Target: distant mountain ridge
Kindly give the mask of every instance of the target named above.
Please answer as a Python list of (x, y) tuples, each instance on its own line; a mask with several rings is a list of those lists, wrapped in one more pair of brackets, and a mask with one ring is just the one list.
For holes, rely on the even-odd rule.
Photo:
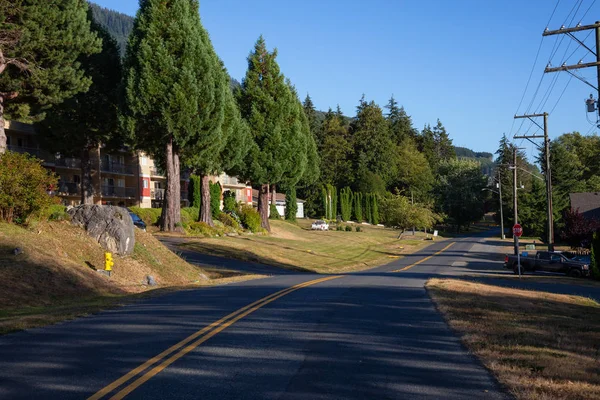
[[(100, 6), (90, 1), (89, 3), (94, 19), (108, 31), (115, 39), (120, 47), (122, 57), (125, 53), (129, 35), (133, 28), (134, 22), (134, 18), (128, 15), (109, 9)], [(456, 154), (458, 158), (462, 158), (473, 159), (481, 163), (483, 172), (490, 175), (494, 165), (493, 158), (493, 154), (485, 152), (476, 152), (470, 149), (463, 147), (455, 147)], [(231, 77), (231, 85), (232, 89), (240, 86), (240, 82)], [(317, 116), (321, 121), (325, 119), (325, 112), (317, 111)], [(347, 123), (351, 122), (351, 117), (347, 117)]]
[(106, 29), (115, 39), (119, 45), (122, 57), (125, 54), (128, 38), (133, 28), (134, 18), (125, 14), (114, 11), (100, 6), (91, 2), (89, 4), (94, 20)]

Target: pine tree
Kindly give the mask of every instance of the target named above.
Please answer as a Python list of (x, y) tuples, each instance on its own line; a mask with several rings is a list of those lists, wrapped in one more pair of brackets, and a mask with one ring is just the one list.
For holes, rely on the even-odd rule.
[(349, 141), (350, 139), (347, 127), (344, 127), (343, 118), (329, 108), (322, 126), (323, 138), (320, 149), (321, 161), (321, 180), (326, 183), (330, 183), (338, 186), (351, 184), (353, 180), (352, 171), (352, 147)]
[(386, 117), (390, 125), (390, 130), (392, 141), (399, 146), (406, 138), (416, 139), (417, 135), (413, 126), (411, 118), (406, 112), (403, 107), (398, 107), (398, 104), (394, 97), (392, 96), (385, 108), (388, 110)]
[(88, 13), (91, 29), (102, 41), (102, 51), (97, 54), (81, 56), (78, 61), (86, 75), (92, 79), (92, 84), (87, 92), (78, 94), (53, 107), (46, 117), (39, 125), (40, 138), (45, 148), (54, 153), (58, 152), (63, 156), (81, 158), (81, 204), (93, 204), (92, 165), (90, 157), (90, 152), (98, 148), (101, 143), (108, 149), (120, 146), (121, 141), (118, 135), (118, 89), (122, 76), (122, 68), (118, 46), (115, 40), (94, 20), (91, 11)]
[[(391, 182), (396, 173), (395, 169), (397, 157), (394, 146), (391, 140), (388, 121), (384, 118), (381, 108), (373, 102), (365, 103), (364, 97), (357, 108), (358, 112), (356, 117), (351, 126), (351, 133), (354, 147), (353, 152), (353, 168), (358, 178), (363, 180), (363, 183), (373, 180), (370, 174), (378, 175), (384, 183), (384, 187)], [(358, 182), (355, 186), (360, 190), (361, 182)]]
[[(222, 130), (226, 85), (222, 67), (211, 46), (207, 33), (201, 25), (198, 0), (142, 0), (129, 41), (125, 61), (125, 97), (123, 111), (123, 126), (132, 136), (137, 147), (152, 155), (166, 169), (167, 183), (161, 219), (161, 230), (168, 231), (179, 229), (181, 221), (180, 208), (180, 154), (191, 147), (218, 149), (222, 139)], [(186, 163), (193, 163), (190, 158), (182, 160)]]
[(101, 48), (101, 41), (90, 29), (90, 23), (87, 17), (87, 2), (80, 0), (17, 0), (8, 2), (4, 0), (0, 4), (0, 155), (6, 150), (6, 136), (4, 130), (5, 107), (7, 113), (13, 118), (41, 120), (47, 107), (58, 104), (75, 94), (87, 91), (91, 84), (91, 79), (86, 77), (78, 59), (82, 56), (98, 53)]
[(257, 41), (253, 51), (248, 58), (248, 69), (238, 96), (241, 113), (247, 122), (250, 130), (250, 135), (254, 144), (246, 162), (247, 169), (242, 176), (259, 186), (259, 194), (258, 209), (261, 216), (261, 226), (270, 232), (268, 216), (268, 195), (270, 185), (284, 182), (288, 186), (296, 183), (302, 176), (306, 167), (307, 141), (306, 133), (308, 129), (305, 116), (297, 98), (291, 87), (282, 74), (276, 61), (277, 51), (269, 52), (262, 36)]

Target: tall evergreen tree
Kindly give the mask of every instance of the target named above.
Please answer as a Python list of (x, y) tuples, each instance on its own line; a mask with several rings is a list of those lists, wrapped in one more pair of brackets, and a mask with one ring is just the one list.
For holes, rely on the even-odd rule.
[(93, 204), (92, 165), (89, 153), (102, 144), (112, 149), (120, 143), (117, 136), (118, 128), (118, 89), (122, 76), (122, 69), (118, 45), (105, 29), (95, 22), (90, 11), (88, 15), (92, 32), (95, 32), (102, 41), (102, 49), (100, 53), (91, 55), (84, 55), (79, 58), (83, 71), (92, 79), (92, 84), (87, 92), (78, 94), (53, 107), (44, 120), (39, 125), (40, 136), (45, 148), (55, 153), (59, 152), (62, 156), (80, 157), (81, 161), (81, 204)]
[[(271, 184), (285, 183), (289, 186), (292, 181), (302, 176), (306, 165), (306, 133), (309, 129), (299, 101), (282, 74), (276, 61), (277, 51), (269, 52), (262, 36), (257, 41), (253, 51), (248, 58), (248, 69), (238, 96), (241, 114), (247, 122), (250, 130), (250, 135), (254, 144), (253, 149), (249, 154), (243, 176), (258, 186), (259, 192), (258, 210), (261, 216), (261, 226), (270, 231), (268, 216), (269, 209), (268, 192)], [(292, 165), (292, 158), (301, 163)]]
[(329, 108), (322, 126), (323, 140), (319, 150), (321, 155), (321, 180), (325, 183), (330, 183), (339, 186), (351, 184), (353, 180), (352, 169), (352, 148), (348, 131), (343, 122), (343, 118)]
[(420, 138), (420, 149), (426, 157), (433, 171), (436, 171), (440, 163), (456, 157), (452, 141), (447, 133), (445, 128), (439, 119), (438, 119), (435, 127), (432, 129), (430, 125), (426, 125), (421, 134)]
[(167, 182), (161, 220), (161, 231), (172, 231), (179, 228), (181, 220), (180, 209), (180, 156), (185, 148), (220, 147), (224, 112), (225, 93), (222, 67), (212, 48), (206, 32), (200, 22), (198, 0), (141, 0), (126, 54), (125, 63), (125, 98), (123, 110), (123, 125), (132, 135), (136, 146), (152, 155), (163, 165), (166, 172)]
[(390, 125), (390, 132), (392, 140), (395, 144), (399, 145), (407, 138), (416, 139), (417, 135), (413, 126), (411, 118), (406, 112), (403, 107), (399, 107), (397, 102), (393, 96), (392, 96), (385, 108), (388, 110), (386, 117)]
[(378, 176), (384, 184), (384, 187), (391, 182), (396, 173), (395, 169), (397, 155), (393, 144), (391, 140), (388, 121), (384, 117), (381, 108), (373, 102), (368, 103), (362, 98), (357, 108), (358, 112), (356, 117), (351, 126), (351, 130), (354, 152), (353, 168), (359, 180), (358, 184), (354, 185), (359, 189), (367, 183), (373, 180), (372, 175)]
[(35, 120), (43, 119), (44, 112), (47, 107), (58, 104), (75, 94), (87, 91), (92, 81), (86, 76), (78, 60), (80, 56), (98, 53), (101, 47), (101, 41), (90, 29), (90, 23), (87, 17), (88, 3), (83, 0), (21, 0), (5, 1), (0, 2), (0, 155), (6, 150), (6, 136), (4, 130), (5, 111), (13, 118), (31, 118)]

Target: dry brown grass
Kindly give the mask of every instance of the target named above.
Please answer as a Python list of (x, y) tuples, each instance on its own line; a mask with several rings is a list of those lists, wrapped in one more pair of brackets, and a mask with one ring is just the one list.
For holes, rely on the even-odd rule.
[(504, 288), (458, 280), (442, 279), (432, 279), (427, 284), (430, 294), (453, 328), (461, 334), (466, 345), (518, 399), (600, 399), (600, 305), (593, 300), (580, 297)]
[[(38, 223), (33, 230), (12, 225), (0, 223), (0, 273), (2, 285), (0, 292), (0, 334), (16, 330), (43, 325), (84, 315), (134, 299), (151, 290), (155, 294), (163, 291), (257, 278), (253, 276), (204, 269), (186, 262), (169, 250), (150, 234), (136, 230), (136, 243), (133, 255), (128, 257), (116, 257), (111, 278), (98, 273), (95, 269), (103, 269), (104, 250), (82, 230), (66, 222)], [(146, 275), (152, 275), (158, 283), (155, 288), (146, 285)], [(24, 253), (16, 256), (11, 251), (18, 246)]]

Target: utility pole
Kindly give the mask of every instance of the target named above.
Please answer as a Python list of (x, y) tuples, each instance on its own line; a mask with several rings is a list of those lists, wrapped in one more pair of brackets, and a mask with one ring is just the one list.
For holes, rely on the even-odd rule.
[(501, 239), (505, 239), (504, 223), (503, 216), (503, 208), (502, 189), (501, 177), (500, 173), (502, 169), (498, 168), (498, 187), (499, 191), (500, 207), (501, 228)]
[[(547, 223), (548, 235), (547, 239), (548, 245), (548, 251), (554, 251), (554, 236), (552, 190), (550, 158), (550, 140), (548, 136), (548, 113), (539, 114), (534, 114), (518, 116), (513, 117), (516, 119), (525, 118), (529, 119), (544, 131), (544, 136), (537, 135), (525, 136), (514, 136), (515, 139), (526, 139), (530, 141), (540, 148), (540, 147), (530, 139), (536, 138), (544, 138), (544, 143), (546, 182), (547, 210)], [(544, 119), (543, 128), (532, 119), (538, 117), (543, 117)]]
[[(553, 67), (547, 66), (544, 72), (548, 73), (561, 71), (565, 71), (574, 77), (580, 80), (591, 87), (595, 89), (598, 95), (598, 99), (600, 99), (600, 21), (596, 21), (593, 25), (580, 25), (569, 28), (561, 27), (560, 29), (551, 31), (547, 29), (543, 32), (543, 36), (548, 36), (560, 34), (564, 34), (574, 40), (580, 45), (586, 49), (596, 57), (596, 62), (587, 63), (583, 63), (582, 60), (578, 63), (574, 65), (568, 65), (564, 64), (559, 67)], [(597, 86), (595, 86), (579, 76), (569, 71), (576, 69), (589, 68), (591, 67), (596, 67), (597, 73)], [(575, 32), (588, 31), (593, 29), (595, 32), (595, 51), (591, 49), (587, 46), (573, 34)], [(600, 107), (596, 109), (600, 114)], [(592, 101), (592, 108), (593, 108), (593, 99)], [(590, 112), (596, 111), (592, 109)], [(596, 118), (598, 122), (600, 118)]]
[[(514, 225), (518, 224), (518, 216), (517, 185), (517, 148), (515, 145), (513, 148), (513, 167), (512, 165), (513, 173), (513, 196), (514, 218)], [(519, 254), (518, 240), (517, 236), (513, 234), (514, 248), (514, 254), (517, 255)]]

